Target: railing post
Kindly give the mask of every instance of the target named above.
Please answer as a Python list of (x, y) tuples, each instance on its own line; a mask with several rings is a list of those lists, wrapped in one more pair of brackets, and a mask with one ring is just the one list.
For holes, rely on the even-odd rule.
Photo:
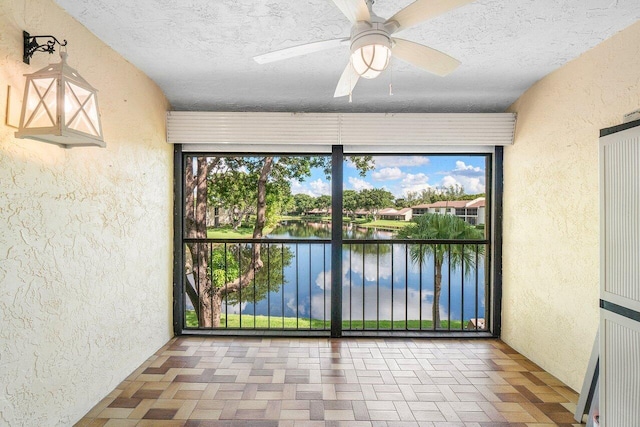
[(342, 214), (343, 208), (343, 146), (332, 146), (332, 153), (332, 226), (331, 261), (331, 337), (341, 337), (342, 333), (342, 270), (343, 220)]

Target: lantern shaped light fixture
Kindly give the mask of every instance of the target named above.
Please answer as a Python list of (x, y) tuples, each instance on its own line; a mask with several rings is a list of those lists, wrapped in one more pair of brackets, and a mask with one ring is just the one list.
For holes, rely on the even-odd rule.
[[(19, 129), (14, 135), (18, 138), (27, 138), (58, 145), (67, 148), (82, 146), (94, 146), (105, 147), (100, 120), (96, 90), (72, 68), (66, 62), (67, 52), (60, 52), (61, 61), (50, 65), (34, 73), (25, 75), (26, 79)], [(25, 33), (25, 53), (27, 49), (27, 39), (28, 33)], [(53, 53), (52, 47), (41, 51)]]
[(363, 21), (358, 22), (352, 27), (351, 38), (351, 64), (356, 73), (361, 77), (371, 79), (378, 77), (388, 66), (390, 60), (392, 43), (389, 30), (385, 25), (385, 21), (376, 15), (370, 10), (371, 22)]
[(375, 78), (383, 71), (387, 68), (391, 54), (390, 48), (382, 44), (369, 44), (356, 49), (352, 54), (351, 59), (353, 68), (361, 77), (369, 79)]

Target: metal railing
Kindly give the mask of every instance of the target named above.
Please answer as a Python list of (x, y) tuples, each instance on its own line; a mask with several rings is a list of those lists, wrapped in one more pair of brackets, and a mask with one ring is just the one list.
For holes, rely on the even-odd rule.
[[(233, 331), (329, 331), (331, 315), (331, 241), (323, 239), (184, 239), (185, 278), (183, 289), (184, 330)], [(488, 241), (482, 240), (368, 240), (350, 239), (343, 241), (342, 266), (339, 271), (342, 276), (342, 330), (352, 332), (382, 331), (475, 332), (487, 330), (489, 306)]]
[[(185, 239), (186, 280), (184, 284), (184, 328), (189, 329), (236, 329), (329, 330), (330, 276), (323, 274), (330, 270), (330, 241), (315, 239), (236, 239), (230, 240), (208, 239)], [(197, 295), (189, 291), (190, 286)], [(318, 283), (318, 277), (325, 279)]]
[[(343, 288), (343, 331), (371, 330), (379, 331), (486, 331), (485, 307), (489, 307), (485, 256), (488, 252), (488, 242), (469, 240), (349, 240), (344, 242), (348, 250), (345, 254), (346, 279)], [(440, 286), (438, 293), (435, 285), (439, 280)]]

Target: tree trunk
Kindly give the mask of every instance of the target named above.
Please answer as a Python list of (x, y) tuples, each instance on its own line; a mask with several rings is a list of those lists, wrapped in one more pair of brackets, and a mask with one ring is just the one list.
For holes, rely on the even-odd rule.
[(198, 315), (200, 327), (211, 327), (213, 318), (212, 311), (212, 282), (208, 272), (208, 266), (210, 250), (209, 244), (205, 243), (201, 243), (192, 245), (197, 247), (195, 259), (194, 272), (199, 300), (199, 310)]
[[(199, 325), (205, 327), (211, 327), (212, 321), (212, 303), (210, 297), (212, 293), (212, 284), (211, 279), (208, 273), (208, 264), (210, 256), (210, 248), (208, 244), (200, 244), (197, 259), (197, 265), (195, 269), (197, 276), (198, 293), (200, 298)], [(196, 231), (197, 238), (207, 238), (206, 229), (207, 187), (207, 177), (208, 171), (206, 158), (202, 157), (198, 157), (197, 165), (196, 188), (195, 222), (197, 226)]]
[(187, 238), (195, 238), (198, 229), (195, 219), (195, 195), (194, 191), (195, 187), (195, 178), (192, 165), (193, 163), (193, 157), (189, 156), (186, 158), (185, 183), (185, 230)]
[(222, 302), (222, 293), (218, 291), (214, 291), (212, 298), (212, 320), (213, 318), (212, 327), (215, 328), (220, 327), (221, 318)]
[[(249, 286), (255, 275), (263, 266), (261, 258), (261, 243), (254, 243), (252, 249), (252, 257), (251, 261), (237, 279), (224, 285), (215, 291), (214, 306), (216, 303), (216, 298), (218, 298), (217, 302), (221, 307), (222, 299), (227, 295), (236, 292), (245, 287)], [(266, 184), (273, 165), (273, 157), (266, 157), (257, 184), (257, 215), (253, 233), (253, 239), (262, 239), (264, 228), (266, 224)], [(217, 309), (213, 308), (213, 321), (214, 327), (220, 324), (221, 309)]]
[[(185, 183), (185, 230), (187, 238), (205, 239), (207, 236), (206, 232), (207, 204), (207, 178), (220, 159), (214, 158), (208, 162), (206, 157), (196, 157), (196, 174), (193, 173), (193, 166), (194, 158), (190, 156), (186, 158)], [(193, 272), (196, 290), (191, 289), (186, 292), (196, 311), (200, 327), (211, 327), (213, 318), (212, 311), (212, 283), (208, 271), (210, 247), (207, 243), (192, 243), (188, 244), (192, 259)], [(187, 279), (185, 286), (191, 286)]]
[(257, 206), (256, 223), (254, 228), (253, 237), (254, 239), (263, 237), (263, 231), (266, 224), (266, 185), (269, 174), (270, 174), (273, 163), (273, 157), (266, 157), (265, 162), (261, 170), (257, 185)]
[(441, 287), (442, 277), (442, 262), (436, 260), (435, 265), (435, 273), (434, 294), (432, 307), (433, 313), (432, 312), (433, 325), (434, 329), (438, 329), (441, 327), (440, 318), (440, 308), (439, 310), (440, 302)]

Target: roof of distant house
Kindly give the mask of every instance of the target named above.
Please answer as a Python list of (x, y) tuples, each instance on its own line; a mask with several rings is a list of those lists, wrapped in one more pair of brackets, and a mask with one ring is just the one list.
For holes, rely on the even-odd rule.
[(412, 209), (413, 208), (403, 208), (399, 210), (398, 210), (394, 208), (384, 208), (378, 212), (378, 214), (383, 215), (404, 215)]
[(468, 200), (448, 200), (438, 201), (434, 203), (428, 204), (424, 204), (413, 206), (413, 209), (438, 208), (474, 208), (485, 207), (485, 197), (480, 197), (470, 201)]
[(469, 208), (474, 208), (485, 207), (485, 198), (483, 197), (472, 200), (474, 201), (466, 206)]

